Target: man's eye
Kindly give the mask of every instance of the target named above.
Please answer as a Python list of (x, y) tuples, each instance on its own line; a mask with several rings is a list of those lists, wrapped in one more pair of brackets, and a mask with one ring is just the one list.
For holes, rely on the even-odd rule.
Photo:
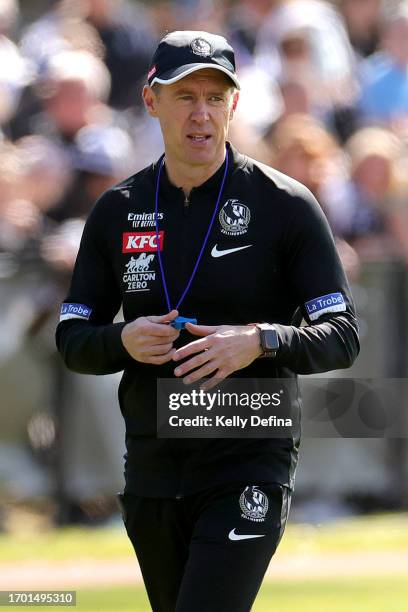
[(219, 96), (211, 96), (210, 99), (211, 101), (222, 102), (223, 100), (223, 98)]
[(191, 100), (192, 98), (192, 96), (190, 95), (182, 95), (184, 96), (180, 96), (179, 99), (184, 100)]

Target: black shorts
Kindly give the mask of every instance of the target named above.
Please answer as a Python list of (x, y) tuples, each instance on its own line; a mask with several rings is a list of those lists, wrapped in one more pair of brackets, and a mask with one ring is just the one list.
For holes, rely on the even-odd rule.
[(290, 508), (291, 490), (276, 483), (256, 485), (243, 484), (218, 487), (179, 499), (139, 497), (126, 492), (119, 495), (125, 526), (137, 556), (153, 612), (249, 612), (258, 592), (269, 563), (282, 537)]

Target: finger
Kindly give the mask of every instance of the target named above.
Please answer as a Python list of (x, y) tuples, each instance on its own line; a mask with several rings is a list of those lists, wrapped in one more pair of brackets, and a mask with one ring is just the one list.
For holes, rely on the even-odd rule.
[(139, 335), (135, 335), (132, 337), (130, 347), (131, 345), (132, 350), (142, 355), (147, 355), (152, 354), (152, 349), (165, 345), (169, 347), (169, 351), (173, 346), (173, 342), (178, 336), (166, 336)]
[(171, 326), (163, 323), (157, 323), (151, 322), (147, 317), (147, 322), (139, 329), (147, 336), (165, 337), (170, 340), (171, 338), (175, 339), (180, 335), (180, 331), (175, 329)]
[(156, 356), (150, 356), (146, 359), (146, 363), (149, 363), (155, 365), (161, 365), (170, 361), (171, 361), (172, 355), (172, 351), (170, 351), (164, 355)]
[(210, 361), (194, 372), (183, 378), (183, 384), (190, 384), (202, 379), (218, 369), (219, 365), (218, 361), (212, 360), (214, 361)]
[(162, 344), (149, 345), (139, 350), (139, 353), (143, 359), (147, 359), (156, 355), (164, 355), (173, 349), (173, 345), (170, 341)]
[(157, 346), (162, 346), (162, 344), (170, 344), (170, 348), (173, 348), (173, 342), (172, 338), (160, 338), (157, 336), (148, 336), (146, 339), (145, 345), (148, 349), (150, 348), (154, 348)]
[(144, 343), (136, 349), (140, 355), (144, 358), (153, 355), (160, 355), (168, 352), (174, 348), (172, 343), (167, 341), (157, 342), (154, 345), (151, 341), (153, 337), (151, 337), (149, 343), (149, 338), (146, 338)]
[(228, 374), (221, 369), (218, 369), (217, 373), (212, 377), (208, 379), (203, 383), (200, 386), (200, 390), (202, 390), (205, 392), (217, 386), (226, 378)]
[(176, 329), (172, 331), (176, 332), (171, 335), (158, 336), (154, 335), (148, 335), (144, 336), (143, 340), (144, 345), (149, 346), (155, 346), (163, 344), (170, 342), (174, 342), (178, 337), (179, 333)]
[(217, 331), (219, 326), (215, 326), (197, 325), (190, 323), (186, 323), (185, 327), (192, 335), (203, 336), (207, 336)]
[(161, 324), (170, 322), (174, 320), (178, 315), (179, 314), (177, 310), (173, 309), (173, 310), (166, 314), (165, 315), (155, 316), (154, 315), (146, 317), (150, 322), (155, 323), (159, 323)]
[(149, 348), (145, 353), (148, 355), (152, 356), (156, 356), (163, 355), (169, 353), (172, 349), (172, 343), (165, 343), (167, 344), (163, 344), (155, 345)]
[(175, 361), (182, 359), (194, 354), (205, 350), (211, 347), (208, 341), (207, 337), (196, 341), (194, 341), (176, 350), (173, 357)]
[(174, 370), (174, 374), (179, 377), (200, 366), (209, 361), (213, 357), (212, 353), (208, 350), (204, 350), (203, 352), (184, 363), (180, 365)]

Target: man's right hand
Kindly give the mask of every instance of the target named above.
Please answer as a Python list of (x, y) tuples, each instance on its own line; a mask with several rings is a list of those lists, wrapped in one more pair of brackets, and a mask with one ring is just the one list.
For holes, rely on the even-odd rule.
[(162, 316), (154, 316), (140, 317), (124, 326), (121, 333), (122, 343), (132, 358), (140, 362), (161, 365), (171, 360), (174, 352), (173, 343), (178, 337), (180, 332), (168, 324), (178, 316), (178, 310), (174, 310)]

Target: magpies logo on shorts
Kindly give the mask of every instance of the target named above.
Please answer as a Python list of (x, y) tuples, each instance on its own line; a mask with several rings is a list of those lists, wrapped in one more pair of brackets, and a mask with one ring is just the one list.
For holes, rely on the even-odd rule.
[(241, 517), (256, 522), (264, 522), (269, 506), (268, 497), (256, 486), (247, 486), (241, 494), (239, 502), (242, 513)]

